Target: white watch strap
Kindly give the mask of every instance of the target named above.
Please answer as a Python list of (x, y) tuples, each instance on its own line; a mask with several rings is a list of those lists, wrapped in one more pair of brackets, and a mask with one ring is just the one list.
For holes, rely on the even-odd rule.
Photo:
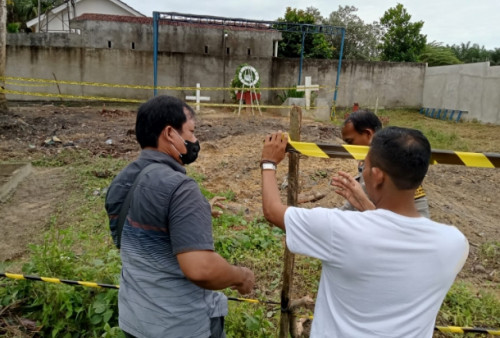
[(275, 164), (271, 163), (270, 163), (265, 162), (261, 164), (261, 169), (264, 170), (274, 170), (276, 171), (277, 169)]

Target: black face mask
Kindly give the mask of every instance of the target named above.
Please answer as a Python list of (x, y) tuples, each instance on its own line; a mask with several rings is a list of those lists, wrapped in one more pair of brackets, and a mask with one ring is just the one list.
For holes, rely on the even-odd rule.
[(179, 155), (182, 162), (185, 165), (192, 163), (197, 159), (199, 151), (200, 151), (200, 145), (198, 139), (196, 142), (192, 142), (185, 140), (177, 133), (180, 138), (183, 139), (186, 149), (187, 150), (185, 154), (181, 154), (179, 151)]
[(187, 150), (186, 154), (180, 154), (181, 162), (185, 165), (192, 163), (197, 159), (199, 151), (200, 151), (200, 145), (198, 139), (196, 142), (192, 142), (185, 140), (184, 139), (184, 143), (185, 145)]

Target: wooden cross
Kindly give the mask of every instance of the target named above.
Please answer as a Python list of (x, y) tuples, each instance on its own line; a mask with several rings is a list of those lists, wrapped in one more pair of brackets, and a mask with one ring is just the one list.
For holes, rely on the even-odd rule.
[(210, 101), (210, 97), (206, 96), (201, 96), (200, 93), (200, 83), (197, 83), (196, 86), (196, 95), (194, 96), (186, 96), (185, 100), (195, 100), (196, 102), (196, 112), (199, 112), (200, 110), (200, 101)]
[(301, 85), (297, 86), (297, 91), (300, 92), (305, 91), (306, 110), (309, 110), (310, 106), (311, 94), (312, 91), (319, 91), (319, 85), (312, 85), (311, 82), (311, 77), (306, 75), (305, 80), (305, 85)]

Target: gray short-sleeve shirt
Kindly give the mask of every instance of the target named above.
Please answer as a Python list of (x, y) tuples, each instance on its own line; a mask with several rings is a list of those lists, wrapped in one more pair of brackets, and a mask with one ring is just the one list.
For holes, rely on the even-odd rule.
[(139, 172), (151, 163), (157, 162), (166, 164), (152, 170), (141, 177), (134, 192), (129, 211), (122, 232), (121, 247), (122, 269), (119, 294), (119, 323), (121, 328), (129, 333), (138, 337), (210, 337), (210, 318), (227, 315), (227, 299), (222, 293), (200, 288), (188, 280), (183, 274), (177, 261), (176, 254), (184, 252), (202, 250), (214, 250), (212, 231), (210, 205), (201, 192), (196, 182), (185, 174), (185, 169), (169, 156), (155, 150), (143, 150), (139, 158), (128, 166), (113, 180), (106, 197), (106, 207), (110, 220), (110, 227), (113, 237), (116, 238), (116, 220), (125, 197)]

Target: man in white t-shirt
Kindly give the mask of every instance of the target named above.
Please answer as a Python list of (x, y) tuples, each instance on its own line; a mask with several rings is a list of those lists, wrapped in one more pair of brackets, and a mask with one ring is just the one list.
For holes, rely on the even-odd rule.
[(276, 179), (276, 165), (283, 160), (288, 139), (286, 134), (278, 132), (266, 137), (262, 154), (262, 199), (264, 215), (268, 221), (286, 231), (286, 243), (291, 252), (317, 258), (322, 261), (322, 272), (316, 302), (311, 337), (371, 337), (432, 337), (436, 316), (446, 294), (465, 262), (469, 249), (467, 240), (457, 228), (435, 222), (420, 215), (415, 207), (414, 196), (428, 169), (431, 152), (429, 142), (419, 130), (394, 127), (387, 127), (377, 132), (373, 138), (363, 171), (367, 194), (377, 209), (361, 212), (322, 208), (307, 209), (286, 206), (281, 201)]

